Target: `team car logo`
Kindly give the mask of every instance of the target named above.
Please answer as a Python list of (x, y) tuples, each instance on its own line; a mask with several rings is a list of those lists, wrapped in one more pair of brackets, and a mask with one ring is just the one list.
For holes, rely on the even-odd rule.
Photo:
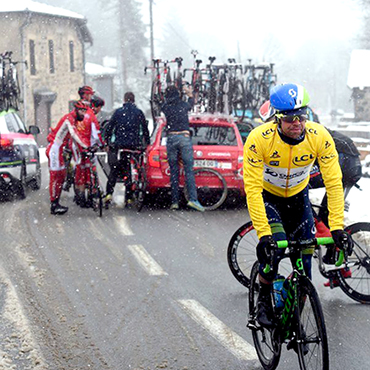
[(271, 158), (281, 158), (281, 157), (276, 149), (274, 152), (270, 157)]
[(255, 144), (253, 144), (249, 147), (249, 151), (250, 150), (255, 153), (257, 154), (257, 152)]
[(304, 154), (306, 155), (298, 156), (294, 157), (293, 160), (293, 164), (297, 166), (307, 166), (307, 162), (314, 159), (316, 157), (312, 154)]

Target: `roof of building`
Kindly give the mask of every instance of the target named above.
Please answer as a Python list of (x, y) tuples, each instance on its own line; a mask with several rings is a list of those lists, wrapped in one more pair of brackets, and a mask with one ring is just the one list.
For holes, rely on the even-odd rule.
[(103, 65), (87, 62), (85, 65), (85, 70), (88, 75), (95, 77), (99, 77), (109, 75), (115, 75), (117, 72), (117, 70), (113, 68), (103, 66)]
[(79, 26), (84, 40), (86, 42), (92, 43), (92, 38), (91, 34), (86, 25), (87, 21), (85, 17), (82, 15), (69, 10), (41, 3), (31, 0), (13, 0), (8, 2), (1, 2), (0, 7), (0, 13), (19, 12), (28, 12), (47, 15), (50, 16), (70, 18), (75, 20)]
[(362, 89), (366, 87), (370, 87), (370, 67), (369, 69), (370, 61), (370, 50), (358, 49), (360, 50), (353, 50), (351, 54), (350, 64), (349, 69), (347, 83), (348, 87), (352, 88), (358, 88)]

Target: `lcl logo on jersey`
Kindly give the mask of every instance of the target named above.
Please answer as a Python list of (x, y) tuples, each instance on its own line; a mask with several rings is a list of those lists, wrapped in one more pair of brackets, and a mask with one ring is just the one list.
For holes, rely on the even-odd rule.
[(293, 160), (293, 164), (295, 164), (297, 166), (306, 166), (307, 164), (306, 162), (310, 160), (312, 160), (316, 157), (312, 154), (304, 154), (306, 155), (298, 156), (294, 157)]
[(312, 128), (311, 128), (307, 129), (307, 131), (308, 133), (318, 135), (316, 130)]
[(255, 144), (253, 144), (249, 147), (249, 151), (250, 150), (255, 153), (257, 154), (257, 152)]
[(267, 137), (274, 132), (274, 129), (270, 128), (266, 130), (267, 131), (262, 132), (262, 136), (265, 138), (269, 138)]
[(327, 141), (325, 141), (325, 149), (326, 149), (331, 146), (331, 143)]
[(281, 157), (276, 149), (274, 152), (270, 157), (271, 158), (280, 158)]

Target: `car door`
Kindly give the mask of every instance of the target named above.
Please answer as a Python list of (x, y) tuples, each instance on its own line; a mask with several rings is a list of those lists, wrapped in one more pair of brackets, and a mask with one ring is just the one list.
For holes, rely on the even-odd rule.
[(38, 146), (33, 135), (29, 134), (26, 126), (20, 118), (16, 112), (12, 113), (17, 125), (17, 129), (23, 150), (27, 171), (27, 175), (33, 175), (36, 173), (39, 162)]

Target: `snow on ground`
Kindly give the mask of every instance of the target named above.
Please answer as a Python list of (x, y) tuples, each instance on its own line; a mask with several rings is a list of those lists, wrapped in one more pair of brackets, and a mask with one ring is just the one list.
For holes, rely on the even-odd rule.
[[(357, 222), (370, 222), (370, 178), (362, 178), (358, 183), (361, 189), (352, 188), (346, 200), (349, 204), (349, 210), (345, 212), (345, 226)], [(324, 196), (325, 189), (314, 189), (310, 191), (310, 199), (313, 204), (320, 204), (323, 194)]]

